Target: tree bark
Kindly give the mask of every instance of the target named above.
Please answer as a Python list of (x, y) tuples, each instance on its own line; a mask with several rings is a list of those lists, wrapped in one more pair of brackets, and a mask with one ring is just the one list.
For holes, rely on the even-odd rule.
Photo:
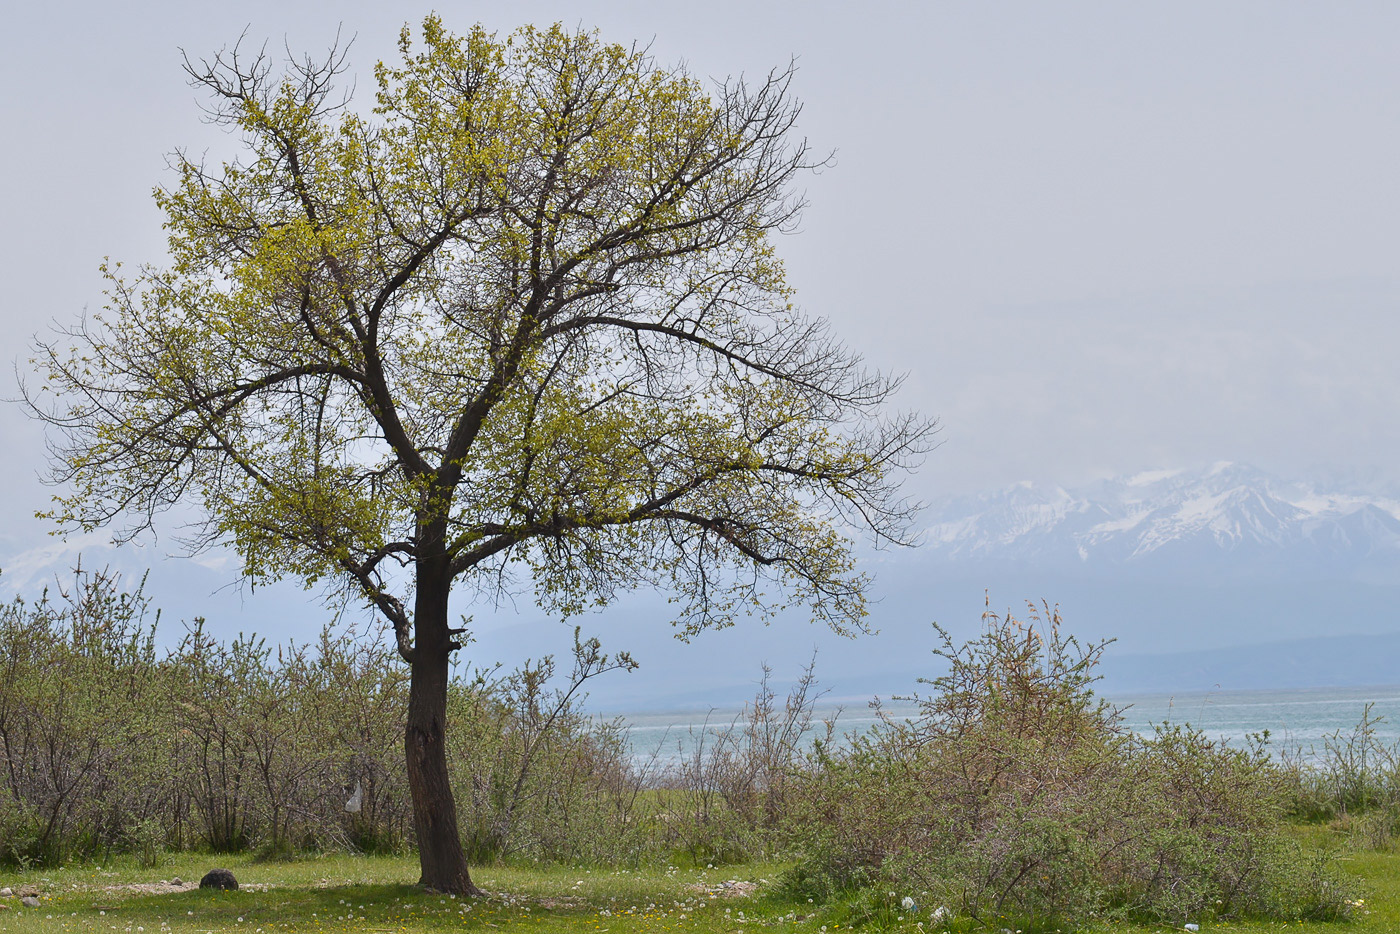
[(405, 743), (406, 761), (422, 875), (419, 884), (437, 891), (472, 896), (483, 894), (471, 881), (459, 833), (455, 803), (448, 775), (445, 746), (449, 662), (452, 648), (448, 625), (447, 606), (450, 583), (445, 561), (419, 562), (415, 611), (415, 636)]

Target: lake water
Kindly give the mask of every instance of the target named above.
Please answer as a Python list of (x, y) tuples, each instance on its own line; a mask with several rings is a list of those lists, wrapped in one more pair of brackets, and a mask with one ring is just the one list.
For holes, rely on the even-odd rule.
[[(1188, 724), (1209, 736), (1237, 746), (1245, 745), (1248, 735), (1269, 731), (1272, 748), (1321, 753), (1328, 738), (1340, 733), (1346, 739), (1358, 725), (1369, 702), (1372, 716), (1383, 718), (1374, 727), (1377, 741), (1388, 747), (1400, 744), (1400, 686), (1386, 687), (1190, 692), (1172, 694), (1110, 695), (1106, 699), (1122, 708), (1125, 727), (1149, 735), (1157, 723)], [(708, 731), (728, 727), (741, 712), (733, 708), (702, 711), (640, 712), (623, 717), (635, 757), (648, 758), (655, 752), (661, 762), (674, 762), (694, 749), (695, 742)], [(817, 721), (835, 716), (838, 734), (864, 731), (874, 724), (877, 716), (861, 698), (840, 703), (821, 703), (816, 710)], [(896, 718), (913, 717), (918, 709), (908, 702), (885, 702), (883, 710)]]

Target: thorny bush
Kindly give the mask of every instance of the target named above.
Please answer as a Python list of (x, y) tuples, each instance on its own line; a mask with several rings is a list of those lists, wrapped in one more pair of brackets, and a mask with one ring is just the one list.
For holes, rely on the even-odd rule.
[(1107, 643), (1084, 645), (1062, 634), (1058, 611), (1032, 606), (1027, 623), (987, 612), (985, 633), (960, 648), (939, 628), (946, 673), (928, 682), (931, 694), (916, 697), (919, 715), (905, 722), (886, 716), (881, 726), (841, 749), (819, 746), (794, 798), (793, 823), (806, 857), (787, 879), (790, 888), (827, 897), (845, 888), (896, 885), (980, 922), (1000, 915), (1051, 926), (1092, 917), (1127, 916), (1179, 923), (1204, 918), (1264, 915), (1287, 918), (1333, 918), (1347, 913), (1346, 895), (1325, 868), (1308, 863), (1277, 834), (1285, 803), (1279, 772), (1261, 749), (1233, 750), (1188, 728), (1163, 726), (1147, 737), (1125, 730), (1119, 710), (1093, 695), (1094, 670)]

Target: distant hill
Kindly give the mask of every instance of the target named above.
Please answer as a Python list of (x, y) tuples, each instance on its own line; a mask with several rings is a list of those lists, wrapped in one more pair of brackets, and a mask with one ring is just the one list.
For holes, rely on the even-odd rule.
[(1211, 650), (1143, 655), (1108, 655), (1100, 669), (1103, 691), (1111, 693), (1133, 693), (1225, 689), (1235, 690), (1400, 684), (1400, 635), (1349, 636), (1311, 638)]

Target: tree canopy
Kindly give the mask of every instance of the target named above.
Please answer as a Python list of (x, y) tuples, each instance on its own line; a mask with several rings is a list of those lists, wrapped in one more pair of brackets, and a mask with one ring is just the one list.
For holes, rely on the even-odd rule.
[[(840, 631), (862, 626), (866, 580), (853, 565), (853, 538), (905, 543), (913, 510), (897, 490), (902, 475), (929, 447), (933, 423), (887, 409), (899, 381), (872, 371), (795, 304), (773, 236), (794, 226), (803, 205), (795, 180), (816, 161), (797, 135), (791, 68), (708, 87), (680, 67), (662, 67), (643, 49), (605, 43), (592, 33), (525, 27), (503, 38), (477, 27), (459, 38), (429, 16), (418, 39), (405, 26), (398, 65), (376, 65), (374, 108), (363, 113), (335, 91), (345, 50), (287, 64), (234, 48), (186, 69), (211, 96), (210, 116), (242, 136), (244, 157), (214, 166), (177, 151), (172, 182), (155, 193), (169, 232), (169, 263), (128, 272), (110, 265), (107, 309), (37, 347), (45, 384), (26, 398), (51, 425), (51, 478), (64, 487), (52, 516), (66, 529), (117, 525), (118, 538), (139, 535), (175, 503), (193, 503), (203, 520), (189, 536), (192, 548), (234, 547), (251, 581), (289, 577), (332, 584), (373, 605), (393, 626), (404, 659), (439, 670), (457, 645), (445, 609), (454, 581), (489, 596), (531, 581), (540, 605), (564, 615), (607, 602), (621, 589), (658, 586), (672, 595), (686, 633), (797, 602)], [(453, 890), (470, 886), (427, 870), (424, 882)], [(415, 715), (410, 709), (410, 779)]]

